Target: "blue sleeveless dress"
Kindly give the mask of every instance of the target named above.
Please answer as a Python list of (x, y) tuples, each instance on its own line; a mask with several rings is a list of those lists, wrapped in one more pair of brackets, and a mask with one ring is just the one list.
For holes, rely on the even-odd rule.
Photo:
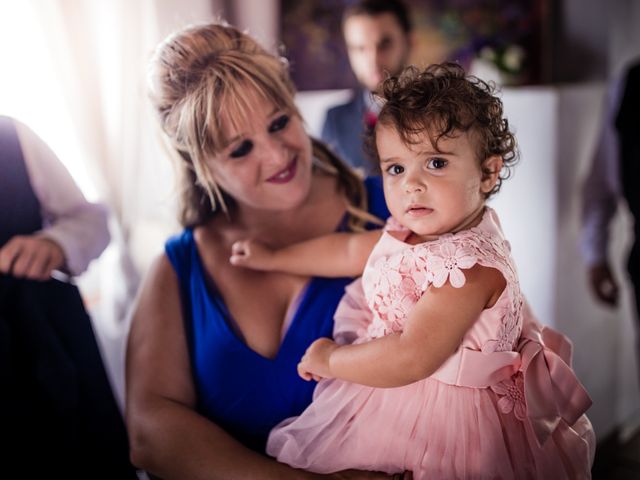
[[(344, 288), (352, 279), (312, 278), (302, 293), (296, 310), (276, 356), (272, 359), (266, 358), (252, 350), (235, 334), (231, 326), (235, 323), (215, 286), (208, 288), (192, 230), (188, 229), (166, 241), (165, 251), (178, 276), (187, 338), (198, 401), (197, 410), (223, 428), (248, 447), (264, 452), (269, 430), (283, 419), (300, 414), (311, 401), (315, 382), (306, 382), (297, 375), (297, 364), (307, 348), (316, 338), (332, 336), (334, 311), (344, 292)], [(384, 201), (380, 177), (369, 177), (365, 182), (368, 194), (369, 212), (385, 220), (389, 214)]]

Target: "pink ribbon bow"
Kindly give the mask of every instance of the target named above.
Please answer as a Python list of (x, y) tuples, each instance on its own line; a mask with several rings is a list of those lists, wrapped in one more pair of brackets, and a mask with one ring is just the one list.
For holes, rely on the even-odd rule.
[(571, 368), (572, 344), (566, 337), (553, 329), (539, 324), (533, 317), (529, 309), (525, 305), (523, 332), (517, 349), (520, 353), (522, 361), (521, 368), (524, 378), (524, 391), (527, 408), (527, 415), (539, 445), (543, 445), (559, 424), (560, 420), (564, 420), (568, 425), (573, 425), (592, 404), (591, 399)]
[(553, 329), (539, 324), (525, 302), (523, 314), (523, 329), (520, 340), (515, 351), (500, 351), (487, 353), (462, 347), (446, 361), (431, 377), (443, 382), (452, 385), (476, 388), (496, 387), (501, 382), (510, 382), (514, 375), (522, 372), (524, 388), (524, 398), (527, 412), (525, 420), (529, 422), (539, 445), (543, 445), (562, 420), (572, 426), (593, 402), (571, 368), (572, 344), (566, 337)]

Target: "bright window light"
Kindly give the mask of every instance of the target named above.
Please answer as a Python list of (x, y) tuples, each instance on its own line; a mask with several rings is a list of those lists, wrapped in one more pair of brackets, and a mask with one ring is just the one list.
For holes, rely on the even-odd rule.
[(88, 199), (95, 200), (97, 196), (96, 189), (90, 179), (69, 112), (64, 100), (55, 58), (49, 47), (36, 11), (40, 2), (0, 0), (0, 63), (2, 67), (0, 78), (0, 114), (14, 117), (29, 126), (50, 146), (70, 172)]

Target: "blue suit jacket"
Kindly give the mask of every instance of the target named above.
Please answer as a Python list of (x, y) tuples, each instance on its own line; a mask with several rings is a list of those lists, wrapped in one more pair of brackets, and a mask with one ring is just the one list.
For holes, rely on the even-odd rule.
[(341, 158), (354, 167), (362, 167), (366, 174), (378, 174), (373, 162), (363, 149), (365, 133), (364, 116), (366, 109), (363, 90), (358, 89), (353, 92), (352, 99), (347, 103), (330, 108), (327, 112), (321, 135), (322, 140)]

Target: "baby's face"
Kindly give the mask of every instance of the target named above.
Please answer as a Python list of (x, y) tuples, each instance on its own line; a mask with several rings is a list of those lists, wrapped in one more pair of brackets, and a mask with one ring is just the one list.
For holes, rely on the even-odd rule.
[(454, 137), (444, 137), (439, 140), (437, 149), (432, 144), (426, 132), (420, 135), (416, 144), (406, 145), (393, 127), (382, 125), (378, 125), (376, 133), (376, 144), (380, 160), (386, 202), (391, 213), (397, 220), (420, 238), (425, 241), (446, 233), (451, 233), (469, 227), (471, 222), (476, 218), (484, 205), (485, 193), (492, 188), (493, 182), (483, 179), (482, 169), (469, 134), (456, 132)]

